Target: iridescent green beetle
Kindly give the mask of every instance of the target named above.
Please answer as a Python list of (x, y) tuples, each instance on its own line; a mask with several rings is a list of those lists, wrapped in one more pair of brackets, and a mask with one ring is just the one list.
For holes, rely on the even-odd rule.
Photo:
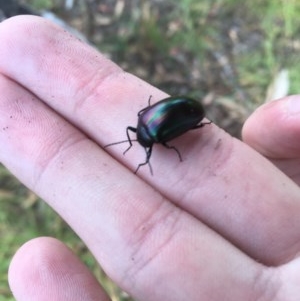
[[(113, 143), (106, 145), (105, 148), (109, 146), (127, 142), (131, 145), (122, 153), (125, 154), (132, 146), (132, 141), (137, 141), (140, 145), (144, 147), (146, 154), (146, 158), (145, 162), (139, 164), (134, 173), (136, 174), (141, 166), (148, 164), (150, 169), (151, 174), (153, 174), (150, 159), (154, 143), (162, 144), (164, 146), (169, 149), (173, 149), (178, 155), (180, 162), (182, 159), (180, 152), (173, 146), (168, 145), (167, 142), (181, 135), (190, 130), (200, 128), (212, 122), (201, 122), (205, 116), (205, 112), (203, 106), (197, 101), (189, 97), (183, 96), (174, 96), (166, 98), (150, 106), (151, 95), (149, 101), (149, 106), (138, 112), (138, 120), (137, 127), (128, 126), (126, 130), (128, 140)], [(136, 133), (136, 139), (134, 140), (130, 138), (129, 131)]]

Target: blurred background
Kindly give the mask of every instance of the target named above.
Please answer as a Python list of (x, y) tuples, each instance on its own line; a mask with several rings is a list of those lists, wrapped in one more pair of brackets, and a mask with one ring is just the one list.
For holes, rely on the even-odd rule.
[[(194, 97), (203, 103), (206, 108), (208, 118), (234, 136), (240, 138), (241, 127), (253, 110), (264, 103), (291, 94), (300, 93), (300, 62), (298, 53), (300, 49), (300, 0), (201, 0), (85, 0), (42, 0), (14, 1), (0, 0), (0, 20), (19, 14), (32, 14), (41, 15), (66, 28), (83, 40), (93, 45), (124, 69), (172, 95), (184, 94)], [(78, 254), (105, 287), (113, 300), (132, 300), (128, 295), (110, 282), (81, 241), (58, 216), (37, 196), (26, 188), (0, 164), (0, 301), (14, 300), (7, 284), (7, 270), (11, 259), (16, 250), (26, 241), (37, 236), (53, 236), (65, 242), (74, 252)]]

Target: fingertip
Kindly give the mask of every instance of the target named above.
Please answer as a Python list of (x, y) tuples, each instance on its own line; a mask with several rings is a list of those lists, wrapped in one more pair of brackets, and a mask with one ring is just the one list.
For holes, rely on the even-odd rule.
[(48, 31), (52, 24), (53, 29), (55, 26), (47, 20), (41, 17), (32, 15), (21, 15), (17, 16), (14, 16), (7, 19), (0, 23), (0, 39), (6, 42), (1, 49), (4, 48), (4, 49), (14, 47), (14, 40), (19, 38), (23, 38), (29, 40), (33, 38), (33, 33), (35, 32), (44, 31), (46, 28)]
[(300, 112), (300, 95), (292, 95), (266, 104), (260, 107), (248, 118), (243, 127), (242, 132), (242, 140), (262, 154), (270, 158), (291, 158), (298, 157), (300, 149), (300, 144), (299, 140), (300, 134), (300, 120), (299, 116)]
[(90, 272), (68, 248), (59, 241), (53, 238), (44, 237), (34, 239), (26, 243), (17, 251), (10, 264), (8, 276), (11, 289), (14, 295), (17, 300), (58, 300), (100, 300), (105, 301), (109, 299), (96, 280)]

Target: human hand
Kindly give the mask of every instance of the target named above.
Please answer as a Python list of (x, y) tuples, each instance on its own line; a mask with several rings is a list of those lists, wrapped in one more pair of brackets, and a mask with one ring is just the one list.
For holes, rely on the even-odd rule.
[[(97, 52), (60, 29), (37, 17), (17, 17), (0, 24), (0, 125), (1, 161), (25, 184), (38, 194), (63, 217), (84, 241), (108, 275), (120, 286), (138, 300), (228, 300), (232, 301), (249, 300), (300, 300), (299, 286), (300, 264), (297, 256), (300, 250), (299, 187), (267, 160), (243, 143), (233, 138), (213, 124), (173, 140), (185, 160), (179, 163), (177, 156), (160, 146), (156, 146), (151, 160), (155, 176), (150, 175), (148, 168), (142, 168), (136, 176), (132, 172), (144, 158), (144, 151), (138, 144), (123, 157), (121, 145), (103, 150), (106, 144), (123, 139), (127, 125), (135, 125), (138, 111), (145, 106), (150, 94), (154, 102), (164, 98), (165, 94), (133, 76), (124, 72)], [(100, 285), (82, 264), (62, 243), (50, 238), (39, 238), (27, 243), (18, 251), (11, 264), (9, 275), (10, 285), (17, 300), (109, 300)]]

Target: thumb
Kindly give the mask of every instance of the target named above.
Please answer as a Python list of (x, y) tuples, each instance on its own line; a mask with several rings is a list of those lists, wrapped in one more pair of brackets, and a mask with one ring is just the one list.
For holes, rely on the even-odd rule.
[(265, 104), (254, 112), (246, 122), (243, 128), (242, 135), (244, 142), (245, 142), (265, 156), (274, 159), (295, 159), (300, 157), (300, 138), (300, 95), (295, 95)]
[(246, 122), (243, 128), (242, 135), (244, 142), (245, 142), (263, 155), (267, 157), (280, 169), (295, 182), (300, 185), (300, 129), (300, 95), (295, 95), (265, 104), (254, 112)]

